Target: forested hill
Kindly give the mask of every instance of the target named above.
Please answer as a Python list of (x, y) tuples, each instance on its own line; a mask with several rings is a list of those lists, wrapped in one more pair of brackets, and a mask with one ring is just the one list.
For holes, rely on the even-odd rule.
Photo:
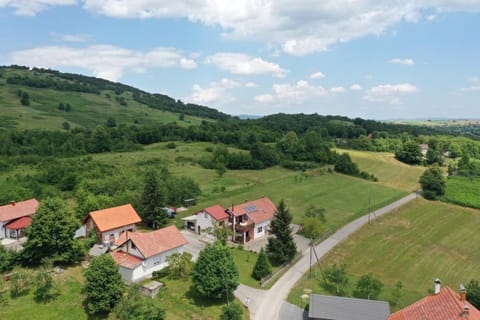
[(109, 116), (121, 123), (130, 124), (139, 124), (156, 122), (167, 123), (177, 120), (184, 120), (185, 115), (194, 118), (188, 120), (199, 122), (203, 119), (224, 120), (231, 117), (215, 109), (194, 104), (189, 104), (162, 94), (152, 94), (130, 86), (98, 78), (44, 69), (30, 68), (18, 66), (0, 67), (0, 106), (1, 110), (0, 127), (28, 129), (33, 127), (55, 129), (60, 129), (63, 122), (68, 121), (71, 125), (75, 125), (92, 128), (107, 121)]

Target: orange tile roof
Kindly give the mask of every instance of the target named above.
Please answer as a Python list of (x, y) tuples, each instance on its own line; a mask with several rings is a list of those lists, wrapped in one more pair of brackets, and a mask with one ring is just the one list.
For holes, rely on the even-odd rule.
[(9, 229), (16, 230), (20, 229), (25, 228), (31, 225), (32, 218), (29, 216), (25, 216), (27, 217), (22, 217), (20, 218), (10, 222), (4, 225), (4, 228)]
[(120, 250), (111, 253), (112, 256), (115, 261), (121, 266), (129, 269), (133, 269), (137, 266), (141, 264), (143, 260), (139, 258), (124, 252)]
[(128, 232), (123, 232), (114, 245), (120, 246), (129, 240), (131, 240), (144, 257), (147, 258), (166, 251), (179, 247), (188, 243), (188, 242), (178, 229), (174, 225), (148, 233)]
[(274, 203), (267, 197), (264, 197), (259, 199), (238, 205), (234, 205), (232, 210), (235, 216), (239, 216), (247, 214), (250, 219), (255, 223), (260, 223), (264, 221), (272, 219), (277, 209)]
[[(389, 320), (466, 320), (480, 320), (480, 311), (477, 309), (467, 301), (463, 302), (460, 298), (460, 295), (447, 286), (442, 288), (438, 294), (432, 294), (420, 300), (413, 304), (390, 315)], [(469, 313), (468, 317), (461, 316), (465, 305), (469, 307)]]
[(102, 232), (141, 222), (141, 219), (131, 204), (124, 205), (90, 212), (85, 221), (90, 216), (101, 233)]
[(211, 207), (203, 209), (203, 211), (208, 213), (210, 215), (216, 220), (218, 221), (221, 220), (226, 219), (230, 216), (225, 212), (225, 210), (222, 206), (218, 205), (216, 205)]
[(39, 203), (35, 198), (20, 202), (13, 202), (6, 205), (0, 206), (0, 221), (3, 222), (15, 219), (26, 216), (29, 216), (35, 214), (39, 205)]

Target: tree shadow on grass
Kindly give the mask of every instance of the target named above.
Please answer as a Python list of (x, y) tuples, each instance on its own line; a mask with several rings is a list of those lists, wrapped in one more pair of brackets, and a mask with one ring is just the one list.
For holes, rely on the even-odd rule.
[[(228, 302), (227, 301), (225, 297), (223, 297), (219, 299), (213, 299), (202, 296), (193, 286), (190, 286), (189, 290), (187, 291), (185, 295), (188, 299), (192, 300), (195, 305), (203, 308), (213, 306), (220, 306), (224, 305)], [(228, 300), (230, 302), (234, 301), (235, 297), (233, 295), (229, 295)]]

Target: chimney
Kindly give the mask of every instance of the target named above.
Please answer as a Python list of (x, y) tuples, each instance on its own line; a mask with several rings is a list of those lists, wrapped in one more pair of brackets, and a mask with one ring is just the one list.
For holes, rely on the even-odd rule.
[(465, 303), (466, 301), (466, 293), (467, 295), (466, 289), (462, 283), (460, 286), (460, 300)]
[(469, 317), (469, 306), (465, 304), (463, 310), (462, 315), (461, 313), (462, 318), (468, 319)]
[(436, 295), (440, 293), (441, 286), (441, 282), (439, 278), (436, 278), (434, 282), (434, 294)]
[(11, 201), (10, 203), (13, 207), (14, 205), (15, 207), (16, 203), (15, 201)]

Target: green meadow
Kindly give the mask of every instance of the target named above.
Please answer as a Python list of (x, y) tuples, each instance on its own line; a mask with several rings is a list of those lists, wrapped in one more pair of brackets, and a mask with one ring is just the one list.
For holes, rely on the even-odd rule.
[[(460, 284), (464, 284), (473, 279), (480, 279), (480, 235), (477, 230), (480, 222), (480, 211), (443, 203), (427, 201), (419, 198), (369, 225), (365, 226), (329, 253), (321, 262), (322, 267), (334, 264), (346, 264), (351, 278), (349, 292), (354, 288), (355, 281), (362, 275), (370, 272), (384, 283), (385, 287), (379, 299), (389, 301), (394, 284), (400, 280), (403, 285), (403, 294), (397, 306), (391, 308), (395, 310), (410, 304), (426, 295), (433, 287), (433, 280), (438, 277), (442, 280), (443, 285), (447, 285), (457, 291)], [(310, 291), (327, 294), (321, 285), (321, 272), (317, 265), (313, 271), (317, 279), (310, 279), (308, 271), (290, 293), (288, 300), (303, 307), (308, 303), (300, 296)]]

